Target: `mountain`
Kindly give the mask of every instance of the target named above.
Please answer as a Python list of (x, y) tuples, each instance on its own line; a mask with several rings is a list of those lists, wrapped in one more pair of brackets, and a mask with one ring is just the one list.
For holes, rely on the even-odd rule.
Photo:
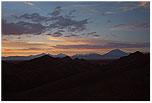
[(137, 52), (129, 54), (128, 56), (125, 56), (103, 65), (98, 65), (98, 63), (91, 63), (90, 61), (78, 59), (71, 59), (70, 57), (58, 58), (51, 57), (50, 55), (46, 55), (26, 61), (21, 62), (17, 64), (5, 61), (2, 61), (2, 100), (7, 101), (49, 101), (103, 101), (133, 101), (131, 100), (138, 101), (150, 101), (150, 55), (141, 53), (137, 51)]
[(126, 56), (129, 54), (127, 53), (126, 53), (118, 49), (113, 49), (115, 50), (112, 50), (109, 52), (103, 55), (97, 54), (96, 53), (90, 54), (86, 54), (82, 55), (84, 54), (78, 54), (71, 57), (74, 59), (76, 58), (81, 59), (92, 60), (96, 60), (109, 59), (117, 59), (121, 57)]
[(38, 62), (36, 63), (45, 62), (50, 62), (55, 60), (59, 60), (58, 59), (53, 57), (48, 54), (46, 54), (39, 57), (35, 58), (34, 58), (28, 61), (29, 62)]
[[(109, 52), (103, 55), (101, 55), (96, 53), (88, 54), (77, 54), (70, 57), (73, 59), (77, 59), (75, 58), (79, 59), (92, 60), (97, 60), (112, 59), (117, 59), (121, 57), (126, 56), (129, 54), (123, 51), (118, 49), (113, 49), (115, 50), (112, 50)], [(2, 57), (2, 60), (17, 60), (15, 61), (19, 60), (17, 61), (22, 60), (29, 60), (39, 57), (46, 55), (45, 53), (42, 53), (42, 54), (27, 56), (14, 56), (6, 57)], [(67, 56), (67, 55), (61, 53), (56, 55), (47, 54), (49, 55), (55, 58), (63, 58)]]
[(102, 58), (102, 55), (94, 53), (90, 54), (77, 54), (71, 57), (74, 59), (77, 59), (75, 58), (79, 59), (92, 60), (98, 60)]
[(72, 60), (72, 58), (68, 56), (66, 56), (61, 59), (63, 60), (68, 60), (68, 61)]
[(52, 57), (59, 58), (63, 58), (67, 56), (67, 55), (60, 53), (61, 54), (53, 55), (52, 56)]
[(28, 60), (32, 59), (31, 56), (11, 56), (7, 57), (2, 57), (2, 60)]
[[(126, 56), (129, 54), (127, 53), (126, 53), (118, 49), (115, 49), (103, 55), (97, 54), (98, 53), (86, 54), (78, 54), (74, 55), (70, 58), (75, 59), (77, 58), (78, 59), (92, 60), (96, 60), (111, 59), (117, 59), (121, 57)], [(18, 61), (29, 60), (39, 57), (46, 55), (49, 55), (55, 58), (63, 58), (67, 56), (67, 55), (61, 53), (56, 55), (54, 55), (42, 53), (42, 54), (33, 55), (29, 56), (16, 56), (2, 57), (2, 60), (13, 60)]]
[(40, 57), (45, 55), (49, 55), (56, 58), (62, 58), (68, 56), (64, 54), (51, 55), (51, 54), (42, 53), (42, 54), (33, 55), (27, 56), (12, 56), (6, 57), (2, 57), (2, 60), (13, 60), (18, 61), (29, 60)]
[(119, 49), (115, 49), (113, 50), (112, 50), (109, 52), (103, 55), (102, 56), (103, 60), (104, 58), (107, 59), (116, 59), (121, 57), (126, 56), (129, 54)]
[(13, 60), (17, 61), (24, 60), (30, 60), (35, 58), (40, 57), (47, 54), (43, 53), (41, 54), (34, 55), (26, 56), (14, 56), (2, 57), (2, 60)]

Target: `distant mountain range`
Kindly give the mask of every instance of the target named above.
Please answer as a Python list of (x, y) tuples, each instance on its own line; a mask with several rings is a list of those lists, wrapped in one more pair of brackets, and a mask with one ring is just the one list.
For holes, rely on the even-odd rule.
[[(110, 59), (117, 59), (121, 57), (126, 56), (129, 54), (123, 51), (118, 49), (113, 49), (115, 50), (111, 50), (111, 51), (107, 53), (102, 55), (100, 54), (95, 53), (87, 54), (77, 54), (70, 57), (73, 59), (77, 59), (75, 58), (79, 59), (94, 60)], [(42, 53), (42, 54), (27, 56), (16, 56), (2, 57), (2, 60), (29, 60), (40, 57), (46, 55), (50, 55), (51, 57), (58, 58), (63, 58), (67, 56), (67, 55), (61, 53), (61, 54), (54, 55)]]
[(115, 49), (103, 55), (97, 54), (98, 53), (87, 54), (81, 55), (83, 54), (77, 55), (79, 54), (72, 56), (72, 58), (85, 59), (90, 60), (94, 60), (107, 59), (116, 59), (121, 57), (126, 56), (129, 54), (123, 51), (118, 49)]
[[(150, 101), (150, 54), (144, 54), (138, 51), (127, 56), (121, 57), (119, 59), (111, 60), (107, 60), (110, 61), (103, 65), (99, 65), (98, 61), (99, 62), (103, 62), (106, 60), (98, 60), (90, 61), (82, 59), (73, 59), (67, 56), (62, 58), (55, 58), (47, 54), (43, 54), (39, 55), (40, 57), (25, 61), (19, 61), (21, 62), (16, 61), (12, 62), (6, 61), (2, 61), (2, 100), (5, 101), (51, 101), (49, 100), (56, 101), (102, 101), (100, 100), (107, 101), (105, 100), (114, 101)], [(118, 49), (105, 54), (107, 56), (112, 55), (116, 56), (117, 52), (120, 54)]]
[(45, 55), (47, 54), (43, 53), (41, 54), (36, 55), (24, 56), (12, 56), (6, 57), (2, 57), (2, 60), (29, 60), (40, 57)]

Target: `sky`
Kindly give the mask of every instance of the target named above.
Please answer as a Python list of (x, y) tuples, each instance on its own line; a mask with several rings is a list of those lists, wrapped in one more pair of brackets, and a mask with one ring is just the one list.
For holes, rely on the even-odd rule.
[(2, 56), (22, 56), (33, 55), (43, 53), (57, 54), (62, 53), (66, 54), (70, 56), (76, 54), (81, 54), (96, 53), (103, 54), (113, 49), (120, 49), (126, 52), (136, 52), (134, 51), (149, 52), (150, 50), (150, 3), (141, 1), (135, 2), (92, 2), (73, 2), (43, 2), (37, 1), (29, 2), (8, 2), (4, 1), (6, 2), (2, 2)]

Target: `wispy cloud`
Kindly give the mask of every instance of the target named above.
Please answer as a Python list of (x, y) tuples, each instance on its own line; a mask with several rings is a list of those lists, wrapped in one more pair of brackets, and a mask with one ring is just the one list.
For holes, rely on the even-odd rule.
[(59, 5), (58, 7), (56, 7), (52, 13), (49, 14), (55, 17), (60, 15), (62, 10), (62, 9)]
[(7, 22), (3, 17), (2, 26), (2, 33), (5, 34), (9, 35), (16, 34), (14, 35), (29, 34), (39, 34), (44, 33), (48, 31), (51, 33), (48, 34), (52, 34), (50, 35), (58, 37), (60, 36), (51, 32), (65, 31), (68, 33), (78, 32), (76, 33), (86, 30), (87, 26), (87, 25), (89, 22), (87, 18), (79, 20), (75, 19), (72, 15), (75, 11), (76, 10), (70, 10), (68, 14), (66, 15), (62, 15), (61, 13), (62, 9), (61, 7), (57, 7), (47, 16), (43, 16), (38, 13), (30, 13), (32, 14), (26, 13), (19, 16), (12, 16), (16, 18), (18, 22), (14, 23), (15, 22)]
[(59, 32), (56, 32), (52, 34), (46, 34), (51, 36), (54, 37), (59, 37), (63, 35), (63, 34)]
[(147, 22), (137, 22), (133, 23), (129, 23), (119, 24), (112, 26), (111, 30), (120, 30), (129, 31), (142, 30), (146, 30), (150, 28), (150, 24)]
[(33, 5), (35, 4), (29, 1), (25, 1), (24, 4), (31, 6), (35, 6)]
[(111, 48), (138, 48), (149, 47), (150, 44), (148, 43), (120, 43), (116, 42), (118, 43), (110, 42), (108, 43), (107, 43), (103, 45), (99, 44), (101, 45), (90, 45), (86, 44), (76, 45), (61, 45), (51, 46), (58, 49), (96, 49)]
[(2, 34), (7, 35), (14, 35), (29, 34), (40, 34), (45, 30), (45, 26), (41, 25), (43, 24), (37, 23), (36, 24), (34, 23), (26, 22), (22, 21), (15, 23), (10, 23), (5, 20), (2, 20)]
[(123, 6), (120, 7), (120, 12), (125, 12), (134, 10), (140, 8), (144, 8), (142, 7), (147, 8), (151, 5), (149, 5), (149, 2), (145, 1), (141, 1), (136, 3), (127, 2), (129, 3), (124, 3)]
[(88, 37), (90, 36), (91, 37), (99, 37), (101, 35), (95, 34), (98, 32), (91, 32), (87, 33), (82, 33), (81, 35), (83, 36), (84, 35)]
[(26, 47), (30, 48), (34, 48), (38, 46), (39, 46), (39, 48), (47, 47), (48, 45), (44, 43), (33, 43), (29, 42), (17, 41), (12, 41), (8, 40), (6, 41), (2, 41), (3, 47), (8, 47), (12, 48), (10, 47), (17, 48), (24, 48), (22, 47), (26, 48)]
[(80, 37), (80, 35), (72, 34), (73, 33), (70, 34), (63, 37)]
[(89, 8), (85, 8), (81, 11), (86, 10), (85, 12), (90, 13), (91, 13), (103, 16), (113, 15), (126, 12), (138, 9), (139, 8), (149, 8), (150, 6), (150, 2), (146, 1), (141, 1), (139, 2), (117, 2), (113, 3), (114, 6), (119, 4), (120, 5), (116, 8), (110, 9), (105, 11), (97, 10), (99, 9)]
[(49, 17), (42, 16), (38, 13), (34, 13), (30, 14), (26, 13), (20, 16), (13, 16), (17, 19), (24, 20), (31, 20), (33, 22), (46, 22), (51, 20), (51, 18)]

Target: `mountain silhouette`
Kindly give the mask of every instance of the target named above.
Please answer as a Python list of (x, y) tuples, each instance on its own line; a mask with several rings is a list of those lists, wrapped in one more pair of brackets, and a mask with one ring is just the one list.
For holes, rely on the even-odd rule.
[(25, 60), (29, 60), (39, 57), (46, 55), (46, 53), (42, 53), (40, 54), (27, 56), (14, 56), (2, 57), (3, 60), (17, 60), (15, 61), (23, 60), (21, 61)]
[(59, 58), (63, 58), (67, 56), (67, 55), (60, 53), (61, 54), (53, 55), (52, 56), (52, 57)]
[(68, 60), (68, 61), (72, 60), (72, 58), (68, 56), (66, 56), (61, 59), (63, 60)]
[(129, 54), (127, 53), (126, 53), (118, 49), (113, 49), (115, 50), (111, 50), (111, 51), (107, 53), (102, 55), (94, 53), (90, 54), (86, 54), (82, 55), (82, 54), (72, 56), (72, 58), (76, 59), (75, 58), (81, 59), (92, 60), (96, 60), (109, 59), (117, 59), (121, 57), (126, 56)]
[(93, 54), (79, 54), (72, 56), (73, 59), (77, 59), (76, 58), (80, 59), (93, 60), (97, 60), (102, 58), (102, 55), (95, 53), (91, 53)]
[(125, 100), (129, 101), (134, 100), (146, 100), (146, 101), (150, 99), (150, 55), (142, 53), (138, 51), (122, 57), (118, 59), (108, 62), (105, 64), (99, 65), (98, 62), (102, 62), (102, 60), (97, 60), (93, 61), (81, 59), (72, 59), (67, 56), (63, 58), (55, 58), (49, 55), (44, 55), (40, 57), (36, 58), (30, 60), (17, 63), (12, 62), (2, 61), (2, 100), (16, 100), (14, 101), (22, 100), (29, 101), (29, 100), (33, 101), (37, 100), (41, 101), (42, 100), (49, 101), (47, 100), (68, 101), (85, 101), (92, 100), (90, 101), (107, 100)]
[(106, 58), (109, 59), (107, 58), (112, 59), (119, 58), (125, 56), (129, 55), (128, 54), (128, 53), (121, 51), (123, 50), (117, 49), (113, 49), (115, 50), (112, 50), (109, 52), (101, 56), (104, 56), (101, 58)]
[(55, 59), (55, 58), (49, 55), (50, 54), (46, 54), (42, 56), (37, 58), (32, 59), (32, 61), (35, 60), (45, 60), (43, 61), (47, 60), (47, 61)]
[(61, 54), (54, 55), (43, 53), (40, 54), (27, 56), (12, 56), (6, 57), (2, 57), (3, 60), (14, 60), (18, 61), (29, 60), (40, 57), (46, 55), (50, 55), (51, 57), (58, 58), (62, 58), (68, 56), (66, 55), (61, 53)]
[[(92, 60), (96, 60), (111, 59), (117, 59), (123, 56), (127, 56), (129, 54), (127, 53), (126, 53), (118, 49), (115, 49), (103, 55), (97, 54), (98, 53), (84, 54), (77, 54), (70, 57), (73, 59), (77, 59), (75, 58), (80, 59)], [(44, 53), (35, 55), (27, 56), (16, 56), (2, 57), (2, 60), (9, 60), (13, 61), (14, 60), (18, 61), (29, 60), (39, 57), (46, 55), (50, 55), (51, 57), (58, 58), (63, 58), (67, 56), (66, 54), (62, 54), (62, 53), (55, 55), (48, 54)]]

